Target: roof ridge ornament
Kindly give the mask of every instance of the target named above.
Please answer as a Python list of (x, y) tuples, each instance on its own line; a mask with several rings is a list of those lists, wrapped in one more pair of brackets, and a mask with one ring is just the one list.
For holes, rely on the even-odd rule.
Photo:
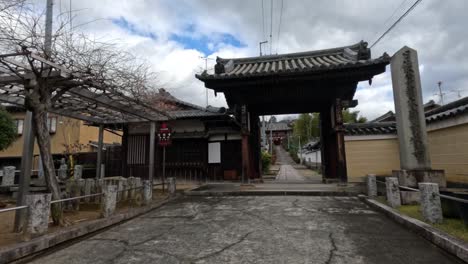
[(215, 74), (220, 74), (232, 71), (234, 67), (234, 62), (232, 59), (227, 62), (228, 63), (223, 64), (221, 58), (217, 57), (216, 61), (218, 62), (215, 65)]
[(370, 48), (367, 48), (368, 44), (367, 42), (363, 41), (361, 41), (359, 45), (359, 48), (357, 54), (357, 59), (360, 60), (367, 60), (371, 58), (371, 52)]

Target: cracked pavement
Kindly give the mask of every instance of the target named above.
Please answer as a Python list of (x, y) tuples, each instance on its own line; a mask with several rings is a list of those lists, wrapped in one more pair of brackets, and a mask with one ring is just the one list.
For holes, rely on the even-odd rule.
[(182, 197), (148, 213), (37, 259), (33, 263), (186, 263), (382, 263), (438, 263), (462, 263), (417, 235), (405, 229), (384, 216), (374, 211), (355, 198), (345, 197), (269, 196), (242, 196), (238, 197)]

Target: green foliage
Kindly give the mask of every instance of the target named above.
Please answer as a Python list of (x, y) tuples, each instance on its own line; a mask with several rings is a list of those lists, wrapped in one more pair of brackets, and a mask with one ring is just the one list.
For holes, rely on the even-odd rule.
[(319, 126), (319, 115), (318, 113), (315, 113), (311, 114), (300, 114), (299, 118), (295, 121), (293, 128), (293, 133), (295, 138), (298, 138), (292, 141), (298, 141), (300, 136), (300, 138), (302, 143), (307, 143), (310, 139), (319, 137), (320, 133)]
[[(464, 225), (463, 219), (453, 218), (444, 218), (443, 222), (439, 224), (435, 224), (427, 223), (432, 225), (432, 226), (449, 234), (465, 241), (468, 242), (468, 227)], [(402, 205), (396, 209), (401, 213), (408, 216), (419, 220), (424, 222), (425, 221), (422, 215), (420, 205)], [(378, 197), (377, 200), (382, 203), (388, 205), (384, 197)]]
[(266, 151), (263, 151), (261, 157), (262, 162), (262, 166), (263, 172), (268, 172), (270, 168), (272, 161), (272, 157), (270, 153)]
[(363, 115), (359, 116), (359, 111), (352, 111), (351, 113), (349, 109), (345, 109), (342, 113), (343, 113), (343, 122), (346, 123), (363, 123), (367, 122), (367, 118), (366, 118), (362, 116)]
[(4, 109), (0, 108), (0, 150), (3, 150), (10, 146), (16, 139), (17, 137), (17, 132), (15, 123), (13, 119), (10, 114), (6, 111)]
[(294, 146), (293, 146), (289, 149), (289, 153), (292, 159), (297, 163), (301, 162), (300, 161), (298, 154), (298, 147)]

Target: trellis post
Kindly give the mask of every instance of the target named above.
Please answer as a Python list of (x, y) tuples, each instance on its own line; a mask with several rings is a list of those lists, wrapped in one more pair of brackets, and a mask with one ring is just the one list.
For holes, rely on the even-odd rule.
[[(23, 125), (23, 146), (19, 182), (19, 186), (17, 202), (17, 206), (25, 205), (26, 196), (29, 192), (30, 180), (31, 175), (34, 146), (35, 139), (34, 132), (32, 112), (27, 111)], [(22, 230), (25, 223), (26, 214), (25, 210), (17, 210), (15, 216), (15, 223), (14, 230), (19, 233)]]
[(149, 176), (148, 178), (151, 184), (153, 183), (154, 169), (154, 164), (155, 144), (156, 128), (156, 124), (155, 122), (151, 122), (150, 127), (150, 137), (149, 156)]
[(101, 171), (102, 157), (103, 139), (104, 128), (103, 124), (100, 124), (99, 127), (98, 146), (97, 155), (96, 174), (96, 179), (100, 179), (101, 177)]

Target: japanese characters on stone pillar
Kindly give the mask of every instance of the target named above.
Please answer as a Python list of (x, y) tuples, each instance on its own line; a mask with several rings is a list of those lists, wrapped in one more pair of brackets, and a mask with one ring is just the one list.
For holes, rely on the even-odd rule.
[(430, 182), (437, 183), (442, 187), (446, 186), (445, 176), (443, 170), (432, 170), (430, 158), (427, 143), (427, 136), (425, 118), (422, 100), (422, 93), (417, 53), (415, 50), (405, 46), (392, 56), (391, 63), (391, 70), (393, 89), (400, 156), (400, 170), (393, 171), (393, 176), (399, 178), (399, 183), (406, 186), (417, 187), (418, 182)]

